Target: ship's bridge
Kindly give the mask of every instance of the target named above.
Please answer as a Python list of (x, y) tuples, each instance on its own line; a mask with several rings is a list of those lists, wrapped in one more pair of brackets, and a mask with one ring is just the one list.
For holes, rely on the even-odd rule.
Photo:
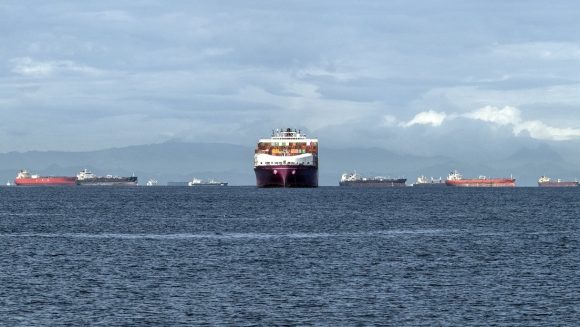
[(293, 156), (305, 154), (310, 154), (317, 155), (318, 151), (318, 139), (307, 138), (306, 135), (302, 134), (300, 130), (295, 130), (287, 129), (285, 130), (273, 130), (271, 138), (265, 139), (260, 139), (257, 145), (255, 152), (257, 154), (265, 154), (275, 156)]

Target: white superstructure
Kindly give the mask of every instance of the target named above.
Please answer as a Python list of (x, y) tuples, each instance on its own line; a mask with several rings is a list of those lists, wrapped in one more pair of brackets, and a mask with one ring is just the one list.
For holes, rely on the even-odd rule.
[(432, 177), (429, 178), (424, 175), (422, 175), (418, 177), (416, 181), (413, 185), (428, 184), (443, 183), (443, 181), (441, 177), (438, 178), (440, 179), (435, 179)]
[(26, 170), (24, 169), (19, 171), (16, 177), (16, 179), (23, 179), (32, 178), (36, 179), (39, 178), (39, 175), (35, 174), (31, 174)]
[(77, 176), (77, 180), (81, 181), (87, 179), (91, 179), (95, 178), (95, 175), (87, 169), (84, 169), (78, 173)]
[(188, 187), (189, 186), (199, 185), (203, 183), (203, 181), (201, 179), (193, 178), (191, 182), (188, 183)]
[(286, 130), (273, 130), (271, 138), (260, 139), (255, 150), (254, 163), (254, 167), (286, 165), (312, 166), (316, 167), (318, 164), (317, 152), (318, 154), (318, 139), (314, 138), (308, 138), (298, 130), (284, 129)]
[(538, 179), (538, 183), (547, 183), (551, 181), (551, 178), (546, 176), (542, 176)]
[(358, 181), (363, 180), (363, 178), (355, 172), (353, 173), (343, 173), (341, 177), (341, 182), (345, 182)]
[(463, 178), (463, 176), (456, 170), (454, 170), (448, 175), (447, 180), (450, 181), (455, 181), (462, 180)]
[(158, 185), (158, 181), (155, 179), (149, 179), (146, 184), (146, 186), (156, 186)]

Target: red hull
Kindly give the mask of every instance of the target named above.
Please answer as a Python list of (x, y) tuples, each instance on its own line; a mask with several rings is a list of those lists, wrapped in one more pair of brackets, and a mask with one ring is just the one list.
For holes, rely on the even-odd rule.
[(27, 178), (18, 178), (14, 180), (14, 184), (21, 186), (71, 186), (76, 185), (76, 177), (63, 177), (57, 176), (59, 177), (49, 177)]
[(309, 166), (289, 166), (277, 165), (275, 166), (259, 166), (254, 168), (256, 176), (257, 187), (318, 187), (318, 171), (317, 167)]
[(461, 187), (516, 187), (516, 180), (507, 178), (498, 178), (496, 179), (470, 179), (452, 180), (448, 180), (444, 183), (448, 186)]

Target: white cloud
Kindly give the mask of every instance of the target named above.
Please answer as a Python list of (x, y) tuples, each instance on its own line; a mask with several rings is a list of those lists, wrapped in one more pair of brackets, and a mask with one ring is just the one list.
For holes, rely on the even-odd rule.
[(518, 125), (521, 121), (521, 113), (517, 108), (509, 106), (505, 106), (504, 108), (500, 108), (492, 106), (487, 106), (480, 109), (470, 113), (464, 115), (464, 117), (477, 120), (494, 123), (500, 125)]
[(441, 125), (445, 120), (447, 118), (447, 114), (444, 112), (438, 112), (431, 110), (423, 112), (416, 114), (413, 119), (408, 122), (399, 124), (403, 127), (409, 127), (415, 125), (432, 125), (433, 127), (437, 127)]
[(75, 62), (66, 60), (62, 61), (38, 61), (34, 60), (29, 57), (14, 58), (10, 61), (13, 65), (12, 72), (23, 76), (32, 77), (45, 77), (50, 76), (58, 72), (71, 72), (92, 75), (100, 74), (102, 71), (98, 69), (76, 63)]
[(580, 129), (568, 128), (561, 128), (549, 126), (540, 121), (526, 121), (521, 123), (514, 126), (514, 134), (518, 135), (519, 134), (524, 131), (528, 132), (531, 137), (537, 139), (559, 141), (564, 141), (573, 139), (580, 138)]
[[(448, 114), (444, 112), (438, 112), (431, 110), (419, 113), (410, 121), (398, 123), (402, 127), (408, 127), (416, 125), (430, 125), (434, 127), (438, 127), (446, 120), (454, 119), (459, 117), (486, 122), (496, 125), (510, 127), (516, 136), (525, 132), (532, 138), (541, 140), (564, 141), (580, 138), (580, 129), (564, 127), (565, 128), (550, 126), (543, 122), (536, 120), (523, 120), (521, 111), (517, 108), (512, 106), (505, 106), (502, 108), (494, 106), (486, 106), (476, 110), (462, 115), (453, 114)], [(387, 126), (396, 122), (396, 118), (391, 116), (385, 116), (383, 125)]]
[(466, 118), (487, 122), (502, 126), (511, 126), (513, 131), (514, 135), (518, 135), (524, 132), (528, 132), (529, 136), (535, 139), (559, 141), (563, 141), (580, 138), (580, 129), (570, 128), (562, 128), (550, 126), (540, 121), (526, 121), (522, 119), (520, 110), (514, 107), (508, 106), (501, 108), (491, 106), (487, 106), (462, 116)]

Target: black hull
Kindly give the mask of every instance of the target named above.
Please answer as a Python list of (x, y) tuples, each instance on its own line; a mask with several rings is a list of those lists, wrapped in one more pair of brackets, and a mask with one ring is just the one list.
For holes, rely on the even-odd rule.
[(317, 167), (309, 166), (288, 166), (280, 165), (278, 166), (263, 166), (255, 167), (254, 169), (256, 176), (256, 185), (261, 188), (272, 187), (303, 187), (307, 188), (318, 187), (318, 171)]
[(138, 182), (137, 177), (120, 177), (114, 178), (116, 177), (107, 178), (109, 177), (99, 177), (95, 178), (77, 180), (77, 184), (83, 186), (137, 186)]
[(339, 182), (339, 185), (343, 187), (350, 187), (373, 188), (387, 188), (406, 187), (406, 179), (396, 179), (392, 180), (370, 180), (362, 181), (364, 180), (356, 181), (349, 181)]

